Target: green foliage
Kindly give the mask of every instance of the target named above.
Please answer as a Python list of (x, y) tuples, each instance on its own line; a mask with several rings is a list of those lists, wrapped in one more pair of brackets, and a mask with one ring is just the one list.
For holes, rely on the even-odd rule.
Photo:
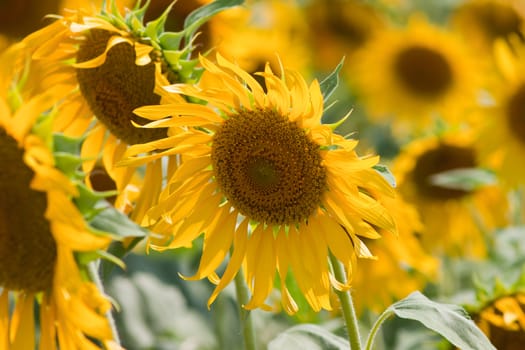
[(414, 292), (407, 297), (393, 304), (385, 310), (376, 323), (367, 343), (367, 350), (372, 349), (375, 333), (382, 323), (390, 316), (395, 315), (401, 318), (413, 320), (420, 322), (426, 327), (440, 334), (457, 347), (464, 350), (491, 350), (495, 349), (488, 339), (474, 323), (470, 318), (466, 311), (461, 307), (453, 304), (445, 304), (436, 302), (429, 299), (419, 292)]

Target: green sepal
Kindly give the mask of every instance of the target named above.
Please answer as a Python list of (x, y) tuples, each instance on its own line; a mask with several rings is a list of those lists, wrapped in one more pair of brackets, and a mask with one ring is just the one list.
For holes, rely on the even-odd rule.
[(55, 133), (53, 136), (53, 150), (55, 153), (58, 152), (73, 154), (79, 154), (80, 152), (81, 146), (84, 140), (83, 138), (76, 138), (70, 137), (60, 133)]
[(89, 221), (93, 218), (104, 208), (105, 202), (104, 198), (116, 194), (116, 191), (96, 192), (91, 190), (83, 183), (77, 184), (77, 188), (79, 192), (79, 196), (73, 199), (74, 203), (87, 221)]
[(159, 39), (159, 43), (162, 49), (164, 49), (168, 50), (172, 48), (177, 48), (179, 47), (183, 37), (183, 33), (179, 32), (165, 32), (161, 34), (160, 34), (158, 38)]
[(122, 260), (108, 252), (104, 250), (95, 250), (97, 251), (83, 252), (77, 252), (76, 256), (79, 264), (86, 265), (91, 262), (100, 259), (105, 260), (109, 262), (113, 265), (117, 265), (123, 269), (125, 269), (125, 264)]
[(345, 57), (343, 57), (339, 63), (333, 71), (326, 77), (320, 82), (320, 86), (321, 92), (323, 96), (323, 100), (325, 103), (339, 85), (339, 73), (342, 68), (344, 63)]
[(175, 3), (176, 2), (172, 2), (158, 18), (154, 20), (147, 23), (144, 32), (152, 41), (159, 42), (159, 37), (164, 31), (165, 25), (168, 15), (172, 8)]
[[(135, 237), (125, 244), (120, 241), (113, 241), (107, 249), (107, 253), (112, 256), (121, 261), (127, 253), (129, 253), (138, 243), (142, 241), (144, 237)], [(102, 279), (106, 279), (108, 277), (115, 266), (115, 264), (108, 260), (102, 260), (100, 267), (100, 271)], [(124, 269), (124, 267), (117, 264), (117, 265)]]

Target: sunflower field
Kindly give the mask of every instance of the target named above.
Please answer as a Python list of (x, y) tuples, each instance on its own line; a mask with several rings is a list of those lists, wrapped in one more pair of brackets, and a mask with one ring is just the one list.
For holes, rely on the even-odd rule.
[(0, 2), (0, 300), (0, 350), (311, 350), (491, 350), (525, 350), (525, 0), (4, 0)]

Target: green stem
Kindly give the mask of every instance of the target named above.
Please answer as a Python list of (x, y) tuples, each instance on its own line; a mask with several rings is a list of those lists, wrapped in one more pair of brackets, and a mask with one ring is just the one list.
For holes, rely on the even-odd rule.
[(383, 322), (392, 315), (392, 310), (388, 309), (381, 314), (374, 324), (368, 336), (367, 342), (366, 343), (365, 350), (372, 350), (372, 347), (379, 329)]
[[(101, 293), (104, 293), (104, 287), (102, 281), (98, 272), (98, 268), (99, 264), (96, 262), (90, 262), (87, 266), (89, 275), (91, 279), (96, 285), (98, 289)], [(120, 346), (121, 344), (115, 320), (110, 309), (105, 315), (109, 323), (113, 338), (113, 340), (116, 344)]]
[(256, 350), (255, 334), (252, 319), (250, 314), (250, 310), (246, 310), (243, 306), (247, 304), (249, 300), (248, 289), (244, 281), (242, 270), (239, 270), (234, 280), (236, 292), (239, 311), (239, 316), (246, 350)]
[[(341, 303), (343, 315), (345, 320), (351, 350), (361, 350), (361, 341), (358, 326), (357, 316), (354, 307), (352, 297), (350, 291), (341, 291), (335, 290), (336, 293)], [(335, 278), (341, 282), (346, 284), (346, 275), (343, 267), (336, 257), (330, 254), (330, 259)]]

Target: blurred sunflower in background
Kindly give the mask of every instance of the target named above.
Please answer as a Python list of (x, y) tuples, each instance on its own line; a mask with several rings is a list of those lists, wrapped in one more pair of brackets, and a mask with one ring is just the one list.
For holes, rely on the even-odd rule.
[[(383, 195), (393, 195), (393, 187), (372, 167), (378, 163), (378, 157), (359, 157), (355, 152), (357, 141), (347, 140), (333, 132), (331, 126), (320, 124), (323, 108), (323, 98), (317, 80), (309, 86), (297, 71), (285, 70), (278, 77), (267, 64), (264, 72), (256, 73), (265, 78), (267, 93), (251, 75), (218, 54), (216, 65), (202, 56), (200, 60), (205, 71), (198, 85), (176, 84), (165, 89), (172, 92), (194, 97), (208, 102), (209, 106), (194, 104), (179, 104), (141, 107), (135, 113), (154, 121), (144, 127), (189, 126), (170, 138), (130, 147), (126, 153), (129, 158), (121, 164), (142, 164), (169, 154), (184, 153), (184, 161), (170, 179), (156, 206), (149, 210), (143, 223), (159, 236), (150, 237), (150, 246), (160, 250), (188, 246), (204, 232), (203, 249), (199, 268), (191, 279), (208, 278), (217, 285), (208, 302), (209, 306), (242, 268), (252, 296), (245, 309), (268, 308), (266, 301), (273, 289), (275, 275), (279, 276), (282, 306), (287, 313), (294, 314), (298, 308), (287, 287), (287, 276), (293, 275), (301, 292), (314, 310), (331, 309), (330, 294), (333, 287), (339, 290), (349, 289), (349, 285), (335, 279), (329, 268), (328, 257), (332, 253), (338, 261), (343, 263), (350, 278), (357, 257), (373, 258), (360, 237), (379, 238), (378, 230), (395, 231), (394, 221), (386, 209), (369, 194), (373, 191)], [(221, 277), (216, 273), (231, 249), (232, 254)], [(144, 156), (144, 151), (153, 147), (165, 151)]]
[(393, 123), (394, 128), (416, 130), (427, 127), (440, 118), (455, 121), (460, 120), (466, 108), (474, 105), (478, 87), (476, 63), (465, 49), (462, 41), (446, 30), (431, 23), (421, 14), (413, 14), (405, 27), (388, 27), (377, 33), (372, 40), (357, 53), (352, 66), (353, 78), (348, 82), (355, 87), (355, 92), (373, 121), (387, 120)]
[[(477, 182), (472, 179), (464, 183), (458, 180), (457, 183), (444, 181), (440, 175), (478, 169), (477, 155), (471, 131), (461, 130), (457, 132), (451, 131), (438, 136), (433, 136), (414, 140), (405, 146), (393, 162), (393, 172), (398, 182), (398, 189), (405, 199), (417, 208), (424, 226), (424, 234), (420, 237), (423, 247), (434, 254), (443, 255), (482, 258), (486, 256), (487, 245), (491, 242), (489, 234), (495, 229), (505, 226), (508, 222), (508, 205), (505, 192), (491, 179)], [(469, 180), (469, 175), (464, 176)]]
[(371, 252), (376, 256), (378, 260), (364, 260), (360, 262), (355, 270), (354, 279), (352, 283), (352, 293), (358, 316), (362, 314), (366, 309), (379, 314), (392, 303), (405, 297), (413, 291), (424, 289), (427, 283), (436, 280), (439, 268), (439, 260), (423, 248), (418, 237), (425, 234), (424, 226), (419, 219), (419, 215), (415, 207), (408, 203), (397, 193), (395, 198), (382, 196), (378, 199), (392, 215), (397, 225), (398, 236), (387, 234), (382, 235), (381, 239), (365, 241)]
[[(86, 266), (78, 263), (76, 254), (107, 248), (111, 240), (110, 236), (91, 228), (73, 202), (79, 195), (79, 191), (74, 182), (56, 167), (49, 125), (54, 115), (53, 105), (57, 98), (55, 90), (51, 90), (22, 101), (20, 90), (25, 86), (22, 79), (6, 86), (17, 76), (23, 77), (24, 73), (16, 65), (25, 54), (23, 46), (17, 45), (6, 50), (0, 57), (0, 90), (0, 159), (4, 165), (0, 174), (0, 296), (0, 347), (4, 349), (35, 349), (37, 343), (40, 349), (65, 349), (92, 348), (97, 344), (110, 348), (117, 348), (106, 314), (111, 308), (110, 302), (92, 282), (86, 278)], [(40, 319), (35, 323), (35, 315)], [(39, 330), (34, 326), (39, 323)]]
[[(247, 1), (244, 6), (221, 13), (211, 19), (209, 23), (215, 50), (228, 59), (234, 61), (244, 70), (250, 73), (262, 71), (266, 63), (269, 62), (273, 70), (279, 70), (279, 58), (286, 65), (305, 74), (308, 72), (311, 63), (308, 45), (308, 25), (302, 12), (295, 1), (284, 1), (270, 0), (268, 1)], [(264, 79), (254, 76), (260, 83), (264, 83)]]
[(525, 183), (525, 169), (520, 165), (525, 151), (525, 66), (524, 62), (525, 56), (525, 45), (515, 38), (510, 46), (502, 41), (497, 41), (495, 56), (501, 79), (493, 85), (487, 88), (494, 102), (486, 105), (479, 109), (476, 129), (478, 133), (477, 142), (481, 162), (495, 170), (505, 185), (515, 187)]
[(337, 0), (329, 1), (315, 0), (309, 2), (305, 7), (304, 11), (310, 28), (310, 36), (309, 40), (314, 68), (319, 71), (329, 72), (345, 57), (346, 66), (353, 66), (354, 53), (367, 44), (375, 34), (386, 26), (386, 20), (383, 14), (372, 5), (362, 1), (345, 1)]
[(465, 39), (465, 44), (470, 46), (479, 53), (492, 56), (493, 45), (496, 40), (507, 39), (513, 36), (518, 36), (521, 41), (525, 41), (525, 37), (523, 33), (525, 22), (525, 6), (521, 0), (470, 0), (461, 3), (456, 7), (451, 15), (450, 22), (453, 29), (462, 35)]
[(117, 191), (115, 206), (127, 212), (133, 207), (132, 198), (142, 205), (133, 209), (132, 218), (139, 220), (147, 208), (154, 203), (161, 187), (161, 181), (150, 181), (161, 178), (160, 173), (169, 174), (177, 166), (174, 157), (167, 159), (167, 169), (163, 169), (160, 161), (149, 163), (142, 171), (144, 181), (138, 187), (133, 179), (138, 170), (133, 167), (118, 168), (114, 166), (129, 145), (160, 139), (168, 135), (168, 129), (144, 129), (135, 127), (147, 121), (133, 113), (134, 108), (146, 105), (185, 101), (182, 97), (165, 93), (161, 87), (176, 82), (193, 82), (198, 80), (199, 70), (194, 68), (197, 62), (190, 57), (194, 46), (193, 40), (199, 24), (208, 18), (200, 16), (195, 23), (190, 24), (182, 31), (176, 33), (163, 31), (171, 7), (166, 8), (159, 18), (144, 25), (143, 19), (148, 9), (148, 3), (141, 7), (137, 4), (122, 17), (113, 0), (100, 13), (77, 10), (70, 12), (49, 25), (25, 38), (24, 43), (33, 50), (33, 58), (42, 69), (50, 83), (60, 84), (63, 100), (56, 116), (55, 131), (76, 137), (86, 135), (80, 152), (84, 160), (83, 170), (87, 175), (87, 182), (95, 189), (113, 189)]

